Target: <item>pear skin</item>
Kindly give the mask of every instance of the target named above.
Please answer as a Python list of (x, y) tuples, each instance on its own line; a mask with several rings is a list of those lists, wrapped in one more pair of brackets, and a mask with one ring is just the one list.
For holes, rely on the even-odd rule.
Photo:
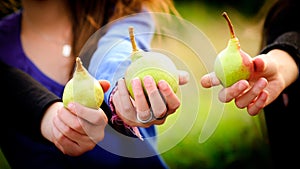
[(92, 76), (90, 74), (82, 64), (82, 63), (79, 57), (77, 57), (76, 60), (76, 66), (72, 79), (69, 80), (65, 86), (62, 98), (64, 106), (67, 107), (70, 102), (76, 102), (90, 108), (99, 109), (103, 101), (104, 97), (104, 92), (99, 82)]
[(253, 65), (250, 56), (243, 54), (241, 51), (240, 43), (234, 32), (233, 26), (226, 12), (223, 12), (223, 16), (226, 20), (230, 29), (230, 35), (231, 35), (227, 45), (225, 49), (224, 49), (218, 54), (214, 64), (214, 71), (221, 83), (224, 87), (228, 87), (232, 85), (238, 81), (243, 79), (247, 80), (250, 76), (252, 71), (253, 71)]
[(127, 86), (129, 92), (132, 98), (134, 98), (133, 92), (132, 89), (131, 80), (136, 77), (139, 77), (141, 81), (142, 80), (143, 80), (145, 76), (149, 75), (152, 76), (157, 85), (160, 80), (164, 80), (169, 83), (169, 84), (174, 92), (176, 93), (179, 87), (179, 78), (178, 71), (175, 65), (170, 58), (163, 54), (158, 52), (147, 52), (137, 48), (134, 35), (134, 29), (133, 27), (129, 27), (129, 33), (132, 46), (131, 60), (132, 62), (129, 66), (125, 74), (125, 82)]

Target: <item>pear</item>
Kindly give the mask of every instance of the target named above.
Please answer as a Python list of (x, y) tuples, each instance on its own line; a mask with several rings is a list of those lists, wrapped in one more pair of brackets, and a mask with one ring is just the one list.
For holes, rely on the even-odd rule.
[(221, 83), (224, 87), (228, 87), (240, 80), (244, 79), (246, 80), (249, 78), (253, 68), (251, 59), (249, 55), (242, 54), (239, 40), (236, 36), (234, 32), (233, 26), (226, 12), (223, 12), (222, 15), (226, 20), (228, 24), (230, 31), (230, 35), (231, 35), (227, 45), (226, 48), (221, 51), (217, 56), (215, 60), (214, 67), (214, 71)]
[(67, 83), (64, 89), (62, 98), (64, 106), (67, 107), (68, 103), (71, 102), (76, 102), (90, 108), (99, 109), (103, 101), (104, 97), (104, 92), (100, 84), (87, 70), (82, 64), (81, 60), (78, 56), (76, 59), (76, 67), (72, 77)]
[[(131, 80), (136, 77), (140, 77), (141, 81), (145, 78), (144, 77), (148, 75), (152, 76), (156, 84), (161, 80), (165, 80), (171, 86), (172, 90), (176, 93), (179, 87), (179, 78), (178, 71), (175, 65), (170, 58), (163, 54), (158, 52), (150, 51), (144, 51), (138, 48), (136, 44), (134, 32), (134, 28), (131, 26), (129, 29), (129, 33), (132, 46), (132, 52), (130, 56), (132, 62), (127, 69), (125, 75), (125, 81), (128, 90), (132, 98), (134, 98), (132, 89)], [(147, 92), (145, 96), (147, 97)]]

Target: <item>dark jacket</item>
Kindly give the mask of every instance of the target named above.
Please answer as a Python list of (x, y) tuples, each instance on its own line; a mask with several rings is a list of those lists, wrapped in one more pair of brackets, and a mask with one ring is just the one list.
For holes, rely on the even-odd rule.
[[(295, 82), (285, 89), (279, 97), (264, 109), (270, 145), (274, 168), (299, 168), (300, 164), (299, 154), (300, 146), (299, 132), (300, 126), (300, 122), (299, 118), (300, 113), (299, 109), (300, 102), (298, 98), (300, 95), (300, 79), (298, 78)], [(280, 0), (270, 10), (265, 21), (263, 32), (263, 42), (262, 44), (263, 48), (261, 53), (266, 53), (273, 49), (282, 49), (289, 53), (295, 60), (299, 69), (300, 57), (300, 1), (296, 0)], [(283, 100), (284, 96), (288, 100), (288, 104), (284, 104)]]

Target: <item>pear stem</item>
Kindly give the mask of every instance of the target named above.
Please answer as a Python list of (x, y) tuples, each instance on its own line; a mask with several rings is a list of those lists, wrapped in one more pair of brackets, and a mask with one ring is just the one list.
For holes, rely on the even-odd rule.
[(222, 15), (226, 20), (228, 24), (230, 30), (231, 38), (235, 38), (236, 37), (235, 34), (233, 26), (231, 21), (229, 17), (226, 12), (223, 12)]
[(76, 57), (76, 71), (84, 71), (82, 64), (82, 62), (80, 58), (78, 57)]
[(132, 45), (132, 48), (133, 52), (139, 51), (138, 50), (135, 39), (134, 31), (134, 27), (132, 26), (130, 26), (129, 29), (130, 40)]

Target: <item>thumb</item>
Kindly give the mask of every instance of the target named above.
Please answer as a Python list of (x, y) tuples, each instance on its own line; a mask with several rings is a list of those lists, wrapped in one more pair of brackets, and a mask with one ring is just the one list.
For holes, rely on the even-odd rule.
[(255, 72), (260, 72), (264, 71), (266, 65), (264, 59), (263, 61), (262, 55), (260, 55), (258, 56), (253, 59), (254, 69)]
[(103, 89), (104, 92), (108, 91), (108, 90), (110, 87), (110, 82), (106, 80), (99, 80), (98, 79), (99, 83)]
[(202, 87), (207, 88), (214, 87), (212, 86), (217, 86), (221, 84), (219, 80), (215, 74), (215, 72), (211, 72), (211, 73), (206, 74), (201, 77), (200, 82), (202, 86)]
[(189, 73), (185, 71), (181, 70), (178, 70), (179, 76), (179, 85), (183, 85), (187, 83), (188, 83), (189, 79)]

